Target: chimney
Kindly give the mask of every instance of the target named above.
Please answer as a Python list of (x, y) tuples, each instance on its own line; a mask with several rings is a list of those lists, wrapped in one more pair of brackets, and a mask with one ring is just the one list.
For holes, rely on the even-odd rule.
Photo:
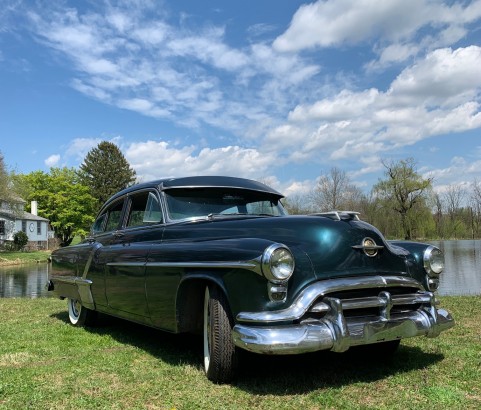
[(36, 217), (38, 213), (38, 205), (37, 201), (31, 201), (31, 214), (35, 215)]

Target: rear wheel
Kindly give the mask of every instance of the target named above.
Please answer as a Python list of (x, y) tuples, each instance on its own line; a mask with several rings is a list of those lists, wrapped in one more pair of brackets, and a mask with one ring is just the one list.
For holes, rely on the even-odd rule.
[(236, 348), (232, 340), (231, 332), (233, 323), (225, 296), (221, 290), (215, 286), (206, 286), (204, 300), (204, 317), (203, 336), (204, 358), (204, 366), (207, 378), (216, 383), (223, 383), (231, 381), (235, 375), (237, 367), (237, 359)]
[(75, 326), (81, 327), (84, 326), (94, 326), (97, 316), (97, 312), (91, 310), (84, 307), (79, 300), (75, 299), (67, 299), (67, 303), (70, 323)]

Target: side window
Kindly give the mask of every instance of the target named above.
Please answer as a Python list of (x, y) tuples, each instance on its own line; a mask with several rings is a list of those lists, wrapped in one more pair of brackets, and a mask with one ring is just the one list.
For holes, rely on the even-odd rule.
[(119, 225), (122, 213), (123, 204), (123, 200), (122, 200), (115, 203), (110, 207), (108, 208), (106, 212), (107, 216), (107, 221), (105, 227), (105, 231), (112, 231), (117, 229)]
[(104, 213), (98, 217), (94, 223), (93, 227), (92, 228), (92, 232), (93, 234), (97, 234), (103, 232), (104, 230), (104, 225), (107, 215), (107, 213)]
[(127, 227), (145, 226), (162, 222), (162, 214), (160, 204), (157, 196), (152, 192), (145, 191), (131, 196), (131, 205), (127, 223)]

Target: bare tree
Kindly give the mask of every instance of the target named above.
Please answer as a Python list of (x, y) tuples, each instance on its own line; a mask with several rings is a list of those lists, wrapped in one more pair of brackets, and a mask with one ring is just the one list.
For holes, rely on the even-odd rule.
[(311, 212), (310, 206), (309, 204), (309, 200), (306, 195), (295, 194), (297, 195), (291, 195), (287, 197), (282, 200), (284, 206), (290, 214), (295, 215), (303, 214), (307, 214)]
[(436, 226), (436, 230), (438, 237), (443, 238), (444, 236), (444, 205), (440, 195), (434, 192), (431, 198), (432, 203), (433, 215)]
[(466, 192), (461, 185), (451, 184), (447, 188), (443, 196), (443, 200), (445, 204), (448, 213), (451, 219), (454, 219), (456, 213), (462, 205), (462, 200), (464, 199)]
[(481, 181), (474, 179), (472, 186), (472, 190), (470, 198), (471, 210), (471, 220), (472, 236), (475, 237), (475, 233), (478, 237), (480, 233), (481, 223)]
[(318, 211), (322, 211), (339, 210), (343, 209), (347, 210), (351, 210), (357, 207), (362, 196), (362, 192), (359, 188), (352, 184), (349, 178), (344, 171), (334, 166), (329, 172), (320, 176), (316, 186), (311, 195), (311, 201), (317, 212)]
[(449, 216), (449, 226), (450, 230), (449, 235), (452, 236), (457, 237), (457, 232), (462, 220), (457, 218), (460, 213), (462, 205), (462, 202), (466, 194), (466, 192), (461, 185), (451, 184), (447, 188), (443, 195), (443, 202)]

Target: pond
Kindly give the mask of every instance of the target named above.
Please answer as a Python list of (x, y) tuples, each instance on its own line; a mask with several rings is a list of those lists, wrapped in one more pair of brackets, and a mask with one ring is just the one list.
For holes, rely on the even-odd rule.
[[(481, 295), (481, 240), (458, 240), (456, 241), (433, 241), (429, 242), (442, 249), (445, 254), (446, 267), (444, 272), (441, 276), (439, 295)], [(49, 264), (44, 263), (15, 266), (0, 267), (0, 297), (6, 298), (15, 297), (24, 297), (33, 298), (50, 296), (45, 287), (48, 277)]]

